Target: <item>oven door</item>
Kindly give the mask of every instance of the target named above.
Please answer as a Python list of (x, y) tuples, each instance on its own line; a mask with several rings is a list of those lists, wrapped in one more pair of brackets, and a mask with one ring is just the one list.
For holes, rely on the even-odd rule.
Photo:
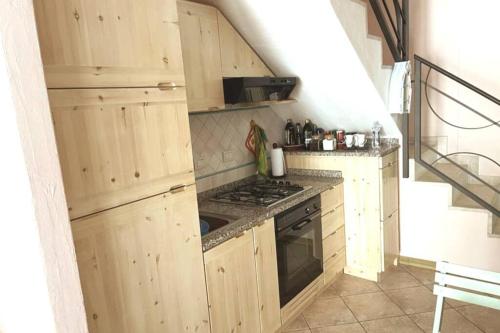
[(307, 217), (278, 232), (276, 236), (279, 283), (280, 301), (281, 308), (285, 305), (320, 275), (323, 271), (321, 217), (321, 211)]

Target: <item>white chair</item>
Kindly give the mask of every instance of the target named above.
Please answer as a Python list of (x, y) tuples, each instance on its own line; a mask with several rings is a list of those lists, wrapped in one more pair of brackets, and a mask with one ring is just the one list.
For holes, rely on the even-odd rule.
[(441, 332), (441, 327), (443, 311), (443, 306), (445, 298), (449, 298), (495, 309), (500, 310), (500, 298), (495, 298), (500, 296), (500, 273), (491, 272), (467, 267), (444, 262), (437, 262), (436, 269), (435, 282), (433, 292), (437, 297), (433, 329), (433, 333), (437, 333)]

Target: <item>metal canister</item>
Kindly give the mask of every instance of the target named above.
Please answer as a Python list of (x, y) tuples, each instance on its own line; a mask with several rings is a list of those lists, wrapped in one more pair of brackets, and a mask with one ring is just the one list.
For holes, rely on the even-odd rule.
[(337, 149), (345, 149), (345, 130), (339, 129), (340, 130), (336, 130), (336, 137), (337, 145)]

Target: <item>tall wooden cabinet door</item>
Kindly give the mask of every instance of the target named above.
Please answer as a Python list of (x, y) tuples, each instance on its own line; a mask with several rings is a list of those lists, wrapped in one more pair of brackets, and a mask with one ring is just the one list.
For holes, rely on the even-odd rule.
[(157, 86), (158, 84), (184, 86), (184, 80), (182, 56), (176, 4), (176, 0), (143, 0), (139, 1), (123, 0), (35, 0), (34, 2), (42, 57), (44, 65), (47, 87), (52, 88)]
[(225, 17), (218, 11), (218, 20), (221, 50), (222, 74), (225, 77), (256, 76), (274, 76), (271, 71)]
[(204, 253), (206, 279), (208, 294), (211, 329), (212, 332), (246, 332), (251, 333), (260, 332), (259, 306), (254, 252), (253, 235), (252, 231), (246, 231), (242, 236), (234, 238)]
[(253, 228), (254, 234), (255, 256), (256, 265), (260, 315), (261, 327), (261, 332), (275, 332), (281, 327), (281, 318), (279, 294), (278, 277), (274, 218), (266, 221), (262, 224)]
[(188, 102), (188, 108), (190, 112), (197, 111), (212, 110), (216, 110), (224, 107), (224, 99), (221, 66), (221, 59), (217, 18), (217, 10), (213, 7), (186, 1), (177, 1), (178, 8), (182, 48), (185, 76), (186, 74), (186, 82)]
[(386, 166), (380, 170), (380, 196), (381, 200), (380, 205), (381, 210), (380, 213), (380, 220), (382, 221), (386, 219), (391, 214), (395, 211), (399, 209), (399, 171), (398, 160), (390, 163)]
[(399, 231), (399, 211), (395, 211), (388, 216), (385, 220), (381, 222), (381, 227), (382, 243), (381, 248), (383, 249), (382, 254), (382, 270), (386, 269), (392, 265), (396, 265), (399, 257), (400, 252)]
[(71, 218), (75, 218), (167, 191), (180, 184), (194, 184), (194, 177), (189, 125), (186, 103), (185, 87), (172, 90), (161, 90), (157, 88), (133, 88), (129, 89), (76, 89), (48, 90), (66, 193)]
[(188, 186), (185, 191), (173, 194), (169, 193), (153, 197), (80, 219), (72, 221), (72, 228), (89, 329), (93, 333), (115, 333), (206, 332), (210, 331), (201, 246), (201, 242), (195, 186)]

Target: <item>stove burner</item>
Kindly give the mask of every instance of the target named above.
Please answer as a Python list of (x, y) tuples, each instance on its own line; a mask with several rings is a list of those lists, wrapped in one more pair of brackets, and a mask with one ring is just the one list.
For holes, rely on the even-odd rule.
[(211, 199), (213, 201), (227, 203), (252, 205), (268, 207), (291, 196), (301, 192), (305, 190), (305, 188), (295, 184), (291, 184), (290, 181), (264, 180), (258, 180), (252, 183), (241, 185), (230, 191), (217, 193), (215, 197)]

